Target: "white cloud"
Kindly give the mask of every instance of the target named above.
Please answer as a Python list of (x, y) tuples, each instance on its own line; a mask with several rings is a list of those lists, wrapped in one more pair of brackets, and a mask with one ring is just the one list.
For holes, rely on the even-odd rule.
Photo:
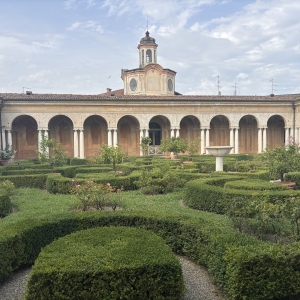
[(76, 30), (87, 31), (93, 31), (97, 32), (102, 33), (104, 32), (103, 28), (101, 24), (98, 23), (100, 22), (94, 21), (89, 21), (85, 22), (76, 22), (72, 24), (68, 27), (67, 26), (67, 30), (72, 31)]

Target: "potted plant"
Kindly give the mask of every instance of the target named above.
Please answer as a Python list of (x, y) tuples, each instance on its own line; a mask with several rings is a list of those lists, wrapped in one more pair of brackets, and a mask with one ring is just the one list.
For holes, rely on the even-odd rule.
[(11, 158), (13, 158), (16, 152), (12, 147), (12, 146), (8, 144), (9, 145), (6, 145), (5, 149), (0, 151), (0, 162), (2, 166), (6, 165)]

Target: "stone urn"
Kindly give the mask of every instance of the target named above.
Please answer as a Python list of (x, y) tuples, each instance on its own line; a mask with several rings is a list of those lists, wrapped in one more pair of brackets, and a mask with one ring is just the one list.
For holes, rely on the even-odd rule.
[(216, 157), (216, 171), (223, 171), (223, 156), (227, 155), (233, 148), (233, 146), (209, 146), (211, 147), (206, 147), (206, 148), (209, 153), (210, 154)]

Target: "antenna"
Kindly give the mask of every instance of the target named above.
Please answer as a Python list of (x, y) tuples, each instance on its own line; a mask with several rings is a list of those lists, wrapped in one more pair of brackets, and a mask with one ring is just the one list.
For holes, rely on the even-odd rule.
[(272, 82), (272, 91), (271, 95), (274, 95), (274, 91), (278, 91), (274, 89), (274, 86), (278, 86), (273, 84), (273, 79), (272, 79), (268, 82)]
[(234, 87), (233, 85), (232, 87), (236, 88), (234, 90), (234, 94), (236, 97), (237, 93), (237, 87), (238, 89), (237, 84), (239, 83), (235, 83)]
[(214, 77), (217, 78), (218, 78), (217, 85), (218, 91), (218, 95), (221, 95), (220, 89), (220, 85), (219, 76)]
[(24, 90), (25, 88), (31, 90), (31, 88), (25, 87), (23, 87), (23, 93), (24, 95)]

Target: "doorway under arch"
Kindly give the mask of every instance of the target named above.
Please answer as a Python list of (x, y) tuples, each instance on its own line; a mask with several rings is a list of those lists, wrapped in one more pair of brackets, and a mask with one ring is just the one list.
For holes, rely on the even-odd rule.
[(285, 124), (284, 120), (281, 116), (277, 115), (273, 115), (275, 116), (270, 117), (267, 123), (267, 145), (268, 149), (273, 149), (280, 146), (284, 146), (285, 144)]
[(248, 154), (253, 153), (257, 153), (258, 151), (258, 130), (257, 121), (255, 117), (251, 115), (247, 115), (242, 117), (239, 123), (239, 153), (244, 153)]
[(18, 117), (13, 121), (12, 126), (12, 147), (16, 152), (14, 157), (16, 160), (36, 158), (37, 156), (36, 152), (38, 149), (38, 135), (37, 124), (36, 120), (32, 117), (27, 115), (23, 115)]

